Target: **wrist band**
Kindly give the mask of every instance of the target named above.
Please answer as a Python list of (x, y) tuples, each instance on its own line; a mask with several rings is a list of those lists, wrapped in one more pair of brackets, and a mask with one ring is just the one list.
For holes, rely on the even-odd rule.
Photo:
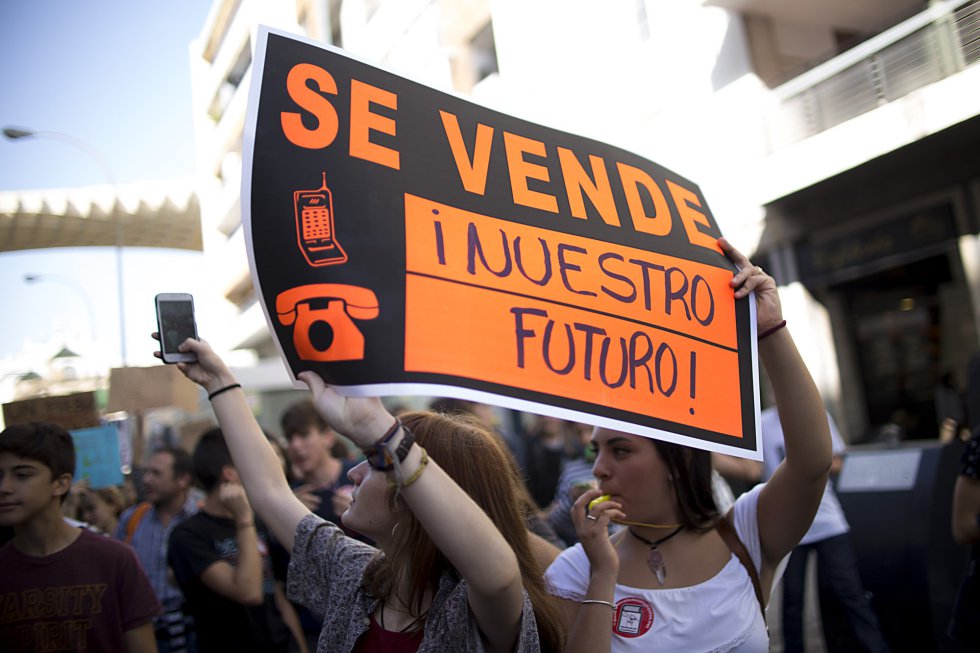
[(584, 604), (595, 604), (604, 605), (609, 607), (615, 610), (616, 606), (611, 602), (602, 600), (592, 599), (584, 599), (579, 603)]
[(403, 482), (389, 481), (388, 485), (391, 487), (395, 487), (399, 492), (407, 488), (417, 481), (425, 469), (429, 461), (429, 458), (426, 450), (420, 446), (422, 457), (418, 466), (414, 473)]
[[(386, 432), (384, 436), (373, 445), (362, 450), (370, 466), (378, 471), (387, 471), (393, 468), (396, 460), (400, 463), (404, 461), (415, 440), (411, 431), (396, 419), (395, 424)], [(403, 433), (402, 438), (394, 452), (388, 446), (399, 430)]]
[(249, 522), (238, 524), (236, 524), (236, 529), (242, 529), (254, 526), (254, 522), (250, 521)]
[(767, 337), (778, 331), (783, 328), (786, 327), (787, 323), (785, 319), (781, 321), (781, 322), (765, 331), (760, 335), (758, 336), (757, 341), (761, 341)]
[(212, 392), (208, 396), (208, 400), (211, 401), (217, 396), (225, 392), (233, 389), (242, 387), (240, 383), (235, 383), (228, 385), (221, 388)]

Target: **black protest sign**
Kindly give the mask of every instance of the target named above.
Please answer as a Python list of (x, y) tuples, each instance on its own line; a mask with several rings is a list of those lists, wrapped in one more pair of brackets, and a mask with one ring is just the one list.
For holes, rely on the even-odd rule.
[(359, 61), (339, 51), (262, 28), (258, 44), (246, 130), (243, 217), (253, 278), (275, 339), (292, 375), (311, 369), (350, 394), (425, 394), (470, 398), (751, 457), (759, 457), (753, 311), (749, 300), (734, 300), (729, 283), (734, 268), (717, 247), (718, 226), (698, 186), (661, 166), (624, 150), (508, 116)]

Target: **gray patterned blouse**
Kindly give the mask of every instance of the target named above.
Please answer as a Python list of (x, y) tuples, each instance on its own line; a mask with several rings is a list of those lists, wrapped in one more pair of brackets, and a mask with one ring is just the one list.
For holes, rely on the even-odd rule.
[[(316, 653), (348, 653), (352, 651), (359, 637), (369, 629), (370, 617), (378, 607), (378, 600), (367, 594), (361, 582), (366, 566), (379, 551), (375, 548), (346, 536), (336, 525), (311, 514), (303, 518), (297, 527), (287, 578), (287, 593), (289, 598), (324, 618)], [(476, 621), (468, 605), (465, 582), (454, 573), (448, 572), (442, 576), (426, 622), (423, 641), (417, 653), (483, 653), (485, 649)], [(535, 653), (541, 650), (532, 605), (525, 590), (519, 638), (514, 649), (515, 653)]]

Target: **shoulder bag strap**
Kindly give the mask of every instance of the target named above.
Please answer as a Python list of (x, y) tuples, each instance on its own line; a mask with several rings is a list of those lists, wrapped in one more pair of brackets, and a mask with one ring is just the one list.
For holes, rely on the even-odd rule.
[(716, 527), (720, 535), (728, 547), (736, 556), (745, 568), (752, 582), (755, 593), (765, 623), (766, 615), (760, 579), (757, 571), (746, 548), (738, 536), (732, 524), (733, 511), (729, 510), (724, 517), (718, 520)]
[(124, 540), (125, 544), (131, 544), (136, 530), (139, 524), (151, 506), (150, 502), (141, 502), (134, 510), (127, 523), (125, 532), (126, 536)]

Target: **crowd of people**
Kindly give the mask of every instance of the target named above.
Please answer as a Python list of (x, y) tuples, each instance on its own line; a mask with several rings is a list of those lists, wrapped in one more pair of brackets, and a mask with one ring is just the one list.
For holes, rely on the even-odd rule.
[(170, 446), (153, 450), (144, 463), (138, 501), (126, 488), (92, 488), (73, 482), (74, 450), (69, 432), (51, 423), (12, 425), (0, 434), (0, 525), (11, 529), (11, 540), (0, 549), (0, 642), (13, 651), (59, 650), (192, 652), (553, 651), (615, 652), (665, 650), (754, 652), (770, 650), (765, 606), (799, 543), (825, 502), (835, 446), (823, 403), (785, 325), (774, 280), (721, 239), (724, 250), (739, 269), (730, 282), (736, 299), (755, 291), (760, 360), (772, 384), (781, 445), (765, 480), (735, 498), (721, 498), (710, 452), (546, 417), (505, 424), (484, 406), (444, 399), (421, 411), (388, 410), (379, 398), (345, 397), (311, 371), (299, 375), (312, 392), (281, 415), (281, 438), (259, 427), (241, 386), (206, 341), (188, 340), (181, 347), (198, 358), (178, 368), (207, 392), (218, 426), (201, 435), (192, 452)]

